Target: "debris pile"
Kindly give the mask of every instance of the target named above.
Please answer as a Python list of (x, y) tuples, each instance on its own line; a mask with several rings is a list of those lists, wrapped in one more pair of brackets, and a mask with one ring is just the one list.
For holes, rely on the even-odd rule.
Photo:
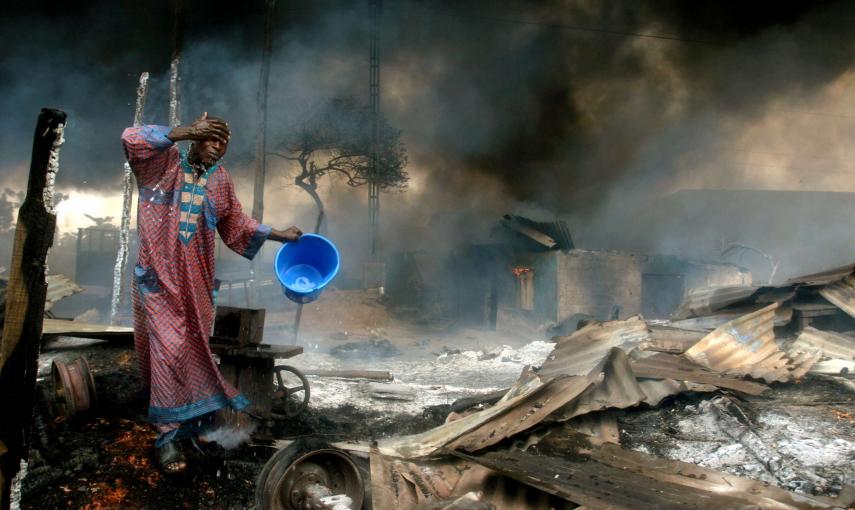
[[(781, 451), (800, 452), (795, 441), (767, 437), (743, 400), (774, 392), (781, 383), (801, 383), (808, 374), (846, 373), (855, 358), (855, 337), (810, 326), (811, 319), (831, 317), (839, 324), (847, 323), (836, 312), (855, 313), (855, 279), (851, 268), (798, 279), (776, 287), (709, 288), (690, 291), (675, 320), (647, 322), (640, 317), (590, 324), (560, 339), (539, 368), (526, 367), (513, 385), (492, 406), (456, 407), (444, 424), (422, 433), (383, 439), (369, 447), (354, 444), (338, 446), (367, 461), (370, 469), (372, 503), (375, 510), (398, 508), (619, 508), (848, 508), (855, 500), (855, 474), (843, 464), (843, 474), (832, 480), (807, 468), (811, 461), (795, 462)], [(730, 439), (760, 467), (756, 472), (746, 467), (745, 474), (769, 475), (751, 478), (620, 446), (619, 409), (657, 407), (669, 397), (700, 393), (718, 393), (693, 408), (704, 430)], [(833, 409), (847, 434), (826, 444), (814, 444), (815, 457), (830, 452), (850, 460), (855, 452), (849, 411)], [(852, 382), (837, 377), (839, 400), (852, 407)], [(772, 409), (763, 418), (785, 420)]]

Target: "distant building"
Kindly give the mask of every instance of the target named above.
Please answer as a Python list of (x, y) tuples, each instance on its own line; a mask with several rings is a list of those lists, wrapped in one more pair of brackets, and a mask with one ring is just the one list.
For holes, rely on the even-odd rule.
[(390, 258), (387, 293), (392, 303), (431, 315), (452, 319), (462, 324), (491, 329), (505, 329), (515, 324), (573, 330), (579, 320), (588, 318), (602, 320), (642, 314), (646, 319), (668, 318), (681, 302), (685, 292), (692, 287), (715, 285), (751, 285), (752, 277), (747, 270), (732, 264), (695, 261), (669, 255), (646, 255), (608, 251), (592, 251), (576, 249), (563, 222), (539, 223), (517, 217), (506, 217), (491, 237), (492, 243), (466, 246), (443, 258), (431, 253), (402, 253)]

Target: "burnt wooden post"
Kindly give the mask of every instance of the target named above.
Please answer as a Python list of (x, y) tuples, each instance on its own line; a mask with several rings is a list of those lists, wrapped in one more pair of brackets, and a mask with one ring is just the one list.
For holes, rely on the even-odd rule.
[(17, 220), (6, 300), (5, 318), (0, 343), (0, 407), (3, 417), (0, 421), (0, 488), (2, 492), (1, 509), (9, 509), (11, 483), (19, 468), (21, 460), (27, 458), (42, 325), (47, 287), (45, 279), (47, 253), (53, 241), (56, 222), (53, 189), (59, 166), (59, 155), (66, 119), (65, 112), (52, 109), (41, 109), (36, 128), (26, 197), (20, 208)]

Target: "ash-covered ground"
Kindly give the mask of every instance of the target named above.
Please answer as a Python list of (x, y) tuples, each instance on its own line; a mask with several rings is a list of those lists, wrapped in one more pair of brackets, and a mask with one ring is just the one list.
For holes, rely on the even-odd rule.
[[(214, 447), (191, 456), (191, 472), (174, 478), (159, 473), (153, 455), (154, 428), (145, 421), (147, 395), (138, 377), (132, 347), (105, 342), (65, 339), (48, 345), (40, 360), (39, 400), (35, 413), (33, 447), (21, 489), (20, 509), (70, 508), (99, 509), (126, 508), (254, 509), (255, 478), (273, 450), (263, 445), (244, 446), (229, 451)], [(406, 400), (379, 399), (372, 395), (369, 381), (310, 376), (311, 397), (307, 411), (279, 425), (273, 430), (277, 439), (312, 436), (329, 440), (364, 440), (420, 432), (443, 423), (456, 399), (508, 387), (526, 366), (542, 364), (554, 345), (540, 331), (501, 333), (409, 323), (386, 314), (377, 295), (334, 292), (307, 308), (300, 340), (306, 353), (280, 362), (306, 370), (331, 369), (386, 370), (398, 386), (410, 390)], [(855, 393), (851, 379), (811, 375), (799, 384), (777, 384), (760, 398), (718, 393), (678, 395), (654, 408), (642, 407), (618, 411), (621, 441), (625, 447), (758, 479), (804, 493), (835, 495), (855, 480)], [(71, 358), (85, 354), (92, 368), (99, 395), (98, 408), (69, 420), (57, 419), (51, 403), (50, 364), (56, 356)], [(277, 341), (277, 324), (288, 321), (288, 313), (269, 314), (266, 341)]]

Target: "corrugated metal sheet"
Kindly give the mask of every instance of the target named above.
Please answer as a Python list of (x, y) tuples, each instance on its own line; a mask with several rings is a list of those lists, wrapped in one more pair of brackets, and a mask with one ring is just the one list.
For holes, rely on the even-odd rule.
[(704, 316), (733, 304), (747, 299), (754, 295), (760, 287), (756, 286), (712, 286), (710, 287), (701, 287), (690, 289), (686, 294), (682, 303), (672, 314), (673, 319), (683, 319), (696, 316)]
[(709, 332), (704, 330), (688, 329), (670, 326), (654, 325), (649, 325), (650, 337), (650, 341), (640, 346), (644, 350), (678, 353), (682, 353), (703, 338)]
[(404, 458), (418, 458), (428, 456), (449, 445), (473, 451), (491, 445), (537, 424), (551, 413), (579, 395), (593, 383), (588, 377), (556, 377), (543, 384), (536, 378), (527, 380), (515, 386), (527, 388), (521, 393), (516, 394), (513, 388), (508, 392), (515, 397), (504, 399), (493, 406), (419, 434), (391, 438), (378, 442), (378, 450), (382, 455)]
[[(762, 303), (758, 301), (750, 305), (737, 308), (730, 308), (722, 310), (710, 315), (674, 321), (670, 325), (679, 328), (693, 330), (697, 329), (712, 330), (726, 323), (756, 311), (768, 305), (769, 302)], [(792, 321), (793, 313), (793, 307), (792, 302), (788, 301), (780, 304), (775, 312), (774, 321), (774, 326), (779, 327), (785, 326)]]
[(570, 401), (551, 415), (547, 421), (563, 421), (592, 412), (610, 408), (625, 408), (638, 405), (648, 397), (642, 390), (631, 367), (629, 359), (624, 351), (615, 347), (610, 350), (608, 354), (589, 376), (595, 383), (578, 397)]
[(825, 357), (855, 360), (855, 337), (850, 336), (835, 332), (829, 331), (822, 331), (812, 327), (808, 326), (800, 334), (797, 339), (790, 348), (791, 351), (796, 350), (811, 351), (809, 350), (817, 349), (821, 351)]
[[(550, 510), (556, 508), (554, 497), (531, 486), (503, 476), (481, 465), (454, 458), (445, 458), (435, 461), (402, 461), (371, 453), (370, 458), (371, 507), (375, 510), (421, 509), (446, 507), (435, 503), (472, 492), (480, 493), (480, 500), (488, 503), (496, 510)], [(456, 506), (448, 508), (477, 508), (469, 505)]]
[(773, 323), (777, 302), (762, 309), (725, 324), (717, 328), (684, 353), (694, 362), (718, 372), (741, 376), (748, 376), (768, 382), (787, 381), (796, 378), (794, 372), (801, 373), (810, 368), (811, 358), (794, 360), (778, 348), (774, 338)]
[(503, 218), (503, 223), (506, 227), (523, 234), (531, 238), (541, 244), (549, 248), (564, 250), (569, 250), (574, 249), (574, 244), (568, 228), (563, 220), (559, 220), (552, 222), (539, 222), (520, 216), (505, 215)]
[(642, 379), (638, 380), (639, 385), (642, 390), (647, 396), (644, 403), (654, 407), (659, 405), (660, 402), (666, 398), (686, 391), (703, 392), (710, 392), (717, 391), (719, 388), (709, 385), (705, 385), (670, 379)]
[[(529, 429), (555, 413), (569, 403), (584, 399), (585, 391), (591, 387), (591, 379), (579, 376), (553, 378), (535, 392), (531, 398), (510, 407), (502, 415), (486, 421), (447, 444), (447, 448), (472, 452), (481, 450)], [(588, 411), (584, 410), (580, 414)]]
[(662, 353), (658, 353), (652, 356), (632, 361), (632, 370), (638, 377), (658, 379), (671, 379), (681, 381), (688, 381), (700, 384), (711, 385), (721, 388), (726, 388), (753, 395), (758, 395), (769, 389), (766, 385), (724, 375), (707, 369), (694, 363), (682, 356)]
[(825, 285), (839, 280), (851, 274), (855, 271), (855, 263), (848, 265), (809, 275), (796, 277), (786, 281), (783, 285)]
[(602, 323), (592, 323), (568, 336), (559, 338), (556, 347), (538, 372), (541, 377), (547, 378), (559, 375), (586, 375), (601, 362), (613, 347), (618, 347), (625, 352), (629, 352), (643, 342), (649, 342), (651, 338), (646, 323), (637, 316), (623, 321), (613, 321)]
[(580, 434), (552, 434), (537, 444), (537, 450), (489, 452), (478, 457), (452, 452), (455, 456), (484, 466), (504, 475), (591, 509), (632, 510), (643, 508), (670, 510), (723, 508), (734, 509), (801, 509), (838, 508), (837, 502), (828, 498), (793, 493), (765, 482), (743, 478), (691, 464), (625, 449), (610, 443), (600, 443)]
[(829, 284), (820, 290), (820, 294), (829, 301), (852, 317), (855, 317), (855, 277), (850, 275), (838, 281)]
[(55, 303), (62, 299), (83, 291), (82, 287), (64, 275), (60, 274), (46, 276), (47, 288), (47, 292), (45, 306), (45, 311), (50, 310)]

